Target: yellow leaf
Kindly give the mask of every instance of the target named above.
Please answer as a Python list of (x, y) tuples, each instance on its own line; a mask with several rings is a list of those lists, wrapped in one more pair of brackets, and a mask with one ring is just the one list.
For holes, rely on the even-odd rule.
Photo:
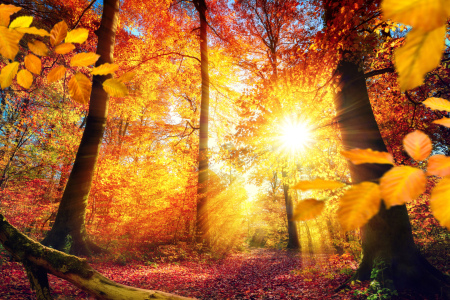
[(443, 26), (428, 32), (417, 29), (412, 29), (407, 35), (405, 45), (395, 50), (395, 62), (396, 68), (399, 74), (399, 83), (402, 91), (412, 89), (422, 84), (424, 78), (427, 73), (435, 68), (439, 65), (445, 44), (446, 26)]
[(383, 0), (382, 5), (381, 5), (385, 20), (391, 19), (397, 22), (412, 26), (415, 28), (421, 29), (425, 31), (429, 31), (445, 24), (447, 19), (450, 15), (450, 0), (417, 0), (413, 1), (409, 0)]
[(90, 53), (81, 53), (77, 54), (73, 57), (72, 58), (70, 62), (70, 65), (74, 67), (76, 66), (87, 67), (87, 66), (95, 64), (95, 63), (99, 58), (101, 56), (92, 52), (88, 52)]
[(111, 96), (118, 97), (122, 97), (127, 95), (128, 93), (127, 87), (121, 82), (116, 79), (108, 79), (104, 81), (103, 85), (103, 89)]
[(94, 75), (102, 75), (113, 74), (119, 67), (118, 65), (114, 64), (105, 63), (95, 68), (94, 68), (91, 73)]
[(68, 26), (67, 25), (65, 22), (66, 21), (62, 21), (58, 23), (54, 25), (54, 26), (50, 33), (50, 42), (52, 46), (55, 46), (62, 42), (67, 35)]
[(0, 4), (0, 26), (4, 26), (6, 27), (9, 25), (10, 21), (10, 16), (16, 12), (17, 12), (22, 9), (21, 8), (13, 5), (10, 5)]
[(31, 16), (20, 16), (22, 17), (18, 17), (12, 21), (8, 28), (10, 28), (14, 29), (15, 28), (29, 28), (33, 20), (33, 17)]
[(89, 33), (89, 32), (87, 29), (83, 28), (78, 28), (67, 33), (67, 37), (65, 38), (65, 42), (68, 43), (83, 43), (87, 40)]
[(426, 178), (425, 174), (422, 170), (408, 166), (401, 166), (393, 168), (384, 174), (380, 181), (381, 194), (386, 206), (388, 209), (392, 206), (397, 205), (401, 205), (416, 198), (425, 191), (426, 183)]
[(65, 67), (60, 65), (50, 71), (47, 75), (47, 79), (49, 83), (60, 80), (64, 75), (66, 71), (66, 69)]
[(10, 86), (12, 82), (13, 79), (17, 73), (19, 67), (19, 63), (15, 61), (11, 63), (2, 68), (0, 75), (0, 78), (1, 88), (4, 89)]
[(63, 55), (68, 53), (75, 49), (75, 46), (73, 44), (69, 43), (63, 43), (55, 47), (55, 51), (57, 54), (61, 54)]
[(28, 48), (35, 54), (41, 56), (47, 56), (48, 54), (48, 49), (46, 45), (43, 42), (39, 41), (35, 40), (37, 41), (29, 42), (28, 44)]
[(447, 127), (450, 127), (450, 118), (441, 118), (443, 119), (439, 119), (432, 122), (433, 123)]
[(345, 194), (340, 198), (339, 207), (337, 212), (337, 216), (343, 230), (348, 231), (359, 228), (368, 222), (379, 210), (381, 201), (380, 190), (377, 184), (370, 182), (363, 182), (354, 186), (345, 192)]
[(432, 150), (432, 143), (430, 139), (426, 134), (418, 130), (414, 130), (416, 131), (410, 133), (406, 135), (403, 141), (404, 148), (408, 155), (417, 161), (421, 161), (426, 159), (430, 154)]
[(17, 83), (21, 86), (26, 89), (30, 88), (33, 82), (33, 75), (27, 70), (23, 69), (19, 71), (17, 75)]
[(68, 85), (69, 87), (69, 93), (73, 100), (82, 104), (88, 104), (90, 97), (92, 86), (91, 82), (86, 76), (81, 73), (76, 73), (70, 80)]
[(440, 223), (441, 225), (446, 227), (450, 230), (450, 178), (445, 178), (439, 182), (431, 192), (430, 207), (435, 217)]
[(428, 175), (434, 175), (442, 177), (449, 176), (450, 174), (450, 157), (449, 157), (442, 155), (435, 155), (430, 157), (428, 161), (427, 172)]
[(18, 32), (36, 35), (43, 36), (43, 37), (51, 35), (47, 32), (47, 31), (43, 29), (39, 29), (35, 27), (30, 27), (28, 28), (18, 28), (16, 29)]
[(39, 75), (41, 71), (41, 60), (36, 56), (32, 54), (28, 54), (25, 58), (24, 61), (26, 69), (35, 74)]
[(388, 164), (394, 164), (392, 155), (390, 153), (386, 152), (373, 151), (372, 149), (352, 149), (348, 151), (341, 151), (341, 153), (345, 158), (349, 159), (352, 163), (357, 165), (367, 163)]
[(429, 98), (423, 102), (424, 105), (429, 108), (435, 110), (445, 111), (450, 112), (450, 101), (441, 98), (431, 97), (433, 98)]
[(344, 186), (346, 185), (342, 183), (337, 181), (329, 181), (317, 178), (318, 179), (316, 179), (312, 181), (301, 181), (296, 184), (292, 189), (306, 190), (313, 189), (334, 189), (339, 188)]
[(119, 80), (121, 82), (127, 82), (129, 81), (136, 75), (135, 72), (131, 71), (125, 73), (116, 80)]
[(0, 26), (0, 54), (7, 58), (13, 61), (18, 52), (19, 48), (18, 44), (23, 36), (23, 34), (13, 29), (9, 29), (5, 27)]
[(299, 202), (294, 212), (292, 219), (294, 221), (304, 221), (315, 218), (316, 217), (321, 213), (324, 207), (325, 203), (324, 201), (319, 201), (315, 199), (307, 199)]

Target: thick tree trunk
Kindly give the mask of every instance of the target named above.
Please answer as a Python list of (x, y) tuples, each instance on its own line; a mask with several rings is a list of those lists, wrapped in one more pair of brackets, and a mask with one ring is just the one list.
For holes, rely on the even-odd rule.
[(193, 2), (200, 17), (200, 40), (201, 62), (201, 103), (199, 133), (199, 152), (198, 159), (199, 163), (198, 172), (197, 209), (196, 224), (196, 239), (198, 243), (203, 243), (208, 247), (210, 246), (209, 227), (209, 220), (207, 207), (208, 177), (208, 133), (209, 111), (209, 83), (208, 60), (207, 31), (207, 27), (206, 12), (207, 8), (205, 0), (194, 0)]
[[(76, 157), (72, 171), (63, 194), (54, 225), (42, 243), (55, 249), (64, 250), (77, 255), (89, 255), (101, 249), (90, 241), (86, 233), (85, 224), (85, 216), (87, 203), (98, 155), (102, 140), (107, 117), (109, 96), (103, 89), (102, 83), (112, 75), (102, 76), (95, 75), (93, 79), (93, 85), (90, 100), (90, 105), (86, 125)], [(100, 27), (97, 32), (98, 39), (97, 53), (100, 57), (95, 66), (105, 63), (112, 63), (119, 8), (119, 0), (105, 0), (103, 4), (103, 13)]]
[[(382, 203), (380, 212), (369, 221), (362, 229), (362, 238), (363, 258), (354, 278), (365, 280), (369, 279), (376, 260), (382, 262), (387, 266), (382, 277), (392, 280), (394, 287), (399, 290), (409, 289), (428, 294), (439, 294), (447, 299), (449, 298), (449, 279), (443, 274), (428, 263), (419, 252), (414, 243), (410, 222), (405, 205), (395, 206), (387, 210)], [(379, 151), (387, 151), (382, 138), (372, 111), (363, 72), (358, 70), (358, 66), (353, 62), (341, 61), (337, 69), (337, 73), (340, 77), (338, 85), (340, 90), (336, 96), (335, 102), (344, 147), (346, 150), (357, 148), (364, 149), (368, 148)], [(355, 165), (349, 165), (353, 183), (377, 180), (391, 167), (385, 165), (369, 164)]]
[[(296, 222), (292, 220), (293, 216), (293, 211), (294, 211), (292, 199), (291, 195), (289, 193), (289, 185), (285, 183), (283, 183), (283, 187), (285, 202), (287, 219), (288, 229), (288, 242), (287, 247), (288, 249), (299, 250), (301, 249), (301, 244), (300, 246), (299, 240), (297, 226)], [(286, 171), (282, 171), (282, 177), (284, 181), (286, 177), (287, 176)]]
[(48, 287), (47, 272), (68, 281), (99, 299), (123, 300), (128, 299), (192, 299), (164, 292), (153, 290), (146, 290), (122, 285), (110, 280), (99, 273), (94, 269), (83, 259), (46, 247), (24, 235), (6, 221), (3, 215), (0, 214), (0, 241), (6, 250), (10, 252), (15, 259), (23, 262), (33, 287), (36, 291), (37, 299), (52, 299)]

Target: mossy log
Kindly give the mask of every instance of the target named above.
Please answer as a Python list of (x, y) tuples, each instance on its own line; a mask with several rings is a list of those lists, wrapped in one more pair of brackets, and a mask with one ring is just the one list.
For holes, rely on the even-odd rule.
[[(14, 258), (22, 262), (27, 269), (27, 273), (31, 266), (44, 272), (46, 278), (48, 272), (49, 273), (66, 280), (99, 299), (123, 300), (128, 299), (193, 299), (172, 294), (154, 290), (147, 290), (126, 286), (115, 282), (107, 278), (98, 272), (87, 263), (86, 259), (81, 258), (61, 252), (52, 248), (46, 247), (23, 234), (13, 226), (9, 224), (4, 216), (0, 213), (0, 241), (8, 252), (9, 251)], [(38, 294), (40, 287), (37, 280), (33, 280), (32, 286)], [(37, 295), (39, 299), (49, 299), (49, 292), (44, 292), (45, 296)]]

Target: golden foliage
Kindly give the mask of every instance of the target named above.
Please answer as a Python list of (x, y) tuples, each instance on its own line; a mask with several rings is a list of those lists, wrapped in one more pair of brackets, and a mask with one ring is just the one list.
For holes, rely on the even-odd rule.
[(37, 35), (45, 37), (50, 35), (47, 31), (43, 29), (39, 29), (35, 27), (31, 27), (27, 28), (16, 28), (16, 31), (21, 32), (19, 33), (25, 34), (25, 33)]
[(325, 202), (314, 199), (307, 199), (299, 202), (294, 211), (293, 215), (292, 220), (297, 221), (304, 221), (315, 218), (319, 215), (321, 214), (325, 205)]
[(13, 28), (11, 29), (18, 28), (29, 28), (33, 20), (33, 17), (29, 16), (22, 16), (13, 20), (9, 26), (9, 28)]
[(342, 187), (346, 185), (342, 183), (337, 181), (329, 181), (318, 178), (312, 181), (301, 181), (296, 184), (292, 189), (306, 190), (313, 189), (334, 189)]
[(69, 93), (73, 100), (82, 104), (88, 104), (89, 102), (92, 86), (91, 82), (86, 76), (81, 73), (76, 73), (70, 80), (68, 86), (69, 84)]
[(5, 57), (13, 61), (18, 52), (19, 48), (18, 44), (22, 37), (23, 37), (23, 33), (18, 32), (18, 31), (13, 29), (9, 29), (5, 27), (0, 26), (0, 54)]
[(134, 78), (134, 76), (137, 74), (134, 72), (130, 71), (125, 73), (117, 79), (118, 81), (123, 82), (127, 82)]
[(64, 55), (65, 54), (69, 53), (76, 48), (75, 47), (73, 44), (69, 43), (62, 43), (55, 47), (55, 53)]
[(337, 216), (343, 230), (348, 231), (356, 229), (362, 226), (370, 220), (379, 210), (381, 201), (380, 190), (377, 184), (369, 182), (364, 182), (355, 185), (350, 189), (340, 198), (340, 204), (337, 212)]
[(83, 28), (77, 28), (67, 33), (67, 35), (65, 39), (65, 43), (83, 43), (87, 40), (89, 33), (89, 32), (87, 29)]
[(58, 23), (54, 25), (54, 26), (50, 33), (50, 42), (52, 46), (56, 46), (57, 45), (63, 41), (67, 35), (68, 26), (67, 25), (65, 22), (66, 21), (62, 21)]
[(116, 71), (118, 70), (119, 66), (116, 64), (105, 63), (95, 68), (94, 67), (91, 73), (94, 75), (103, 75), (112, 74)]
[(4, 26), (6, 27), (9, 25), (10, 21), (10, 16), (15, 13), (21, 10), (21, 8), (13, 5), (10, 5), (0, 4), (0, 26)]
[(392, 206), (397, 205), (401, 205), (416, 198), (425, 191), (426, 183), (426, 178), (425, 174), (422, 170), (408, 166), (400, 166), (392, 168), (392, 169), (384, 174), (380, 181), (381, 195), (385, 204), (388, 209)]
[(103, 86), (104, 90), (109, 94), (112, 96), (117, 97), (123, 97), (127, 95), (128, 91), (125, 85), (121, 82), (116, 79), (108, 79), (104, 81)]
[(35, 74), (39, 75), (41, 71), (42, 66), (41, 65), (41, 61), (38, 57), (33, 54), (29, 53), (24, 59), (24, 61), (26, 69)]
[(35, 54), (41, 56), (47, 56), (49, 51), (47, 47), (43, 42), (35, 40), (36, 41), (30, 42), (28, 44), (28, 48)]
[(394, 164), (392, 155), (390, 153), (386, 152), (373, 151), (372, 149), (353, 149), (346, 151), (341, 151), (341, 154), (346, 158), (350, 160), (355, 165), (367, 163), (388, 164)]
[(449, 230), (450, 228), (450, 178), (447, 177), (437, 184), (431, 193), (431, 197), (430, 206), (432, 211), (434, 215), (441, 225), (447, 227)]
[(19, 63), (17, 62), (13, 62), (3, 67), (0, 74), (0, 78), (1, 88), (4, 89), (8, 87), (12, 84), (12, 81), (17, 73), (19, 67)]
[(27, 70), (23, 69), (19, 71), (17, 75), (17, 83), (21, 86), (26, 89), (30, 88), (33, 82), (33, 75)]
[(414, 130), (416, 131), (410, 133), (403, 138), (403, 143), (405, 151), (407, 152), (409, 156), (418, 161), (425, 160), (430, 154), (432, 150), (432, 144), (430, 138), (426, 134), (418, 130)]
[(101, 56), (92, 52), (87, 52), (89, 53), (81, 53), (77, 54), (71, 59), (70, 64), (73, 67), (77, 66), (84, 67), (95, 64), (95, 63), (99, 58)]
[(53, 69), (47, 74), (47, 79), (49, 83), (60, 80), (64, 75), (66, 71), (66, 68), (63, 66), (58, 66)]

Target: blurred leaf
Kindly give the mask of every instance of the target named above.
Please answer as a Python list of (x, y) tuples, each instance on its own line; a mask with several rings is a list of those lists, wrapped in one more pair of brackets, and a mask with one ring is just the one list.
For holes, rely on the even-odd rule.
[(448, 228), (446, 229), (450, 229), (450, 178), (443, 178), (434, 188), (431, 193), (430, 206), (433, 214), (443, 227), (444, 226)]
[(31, 86), (33, 82), (33, 75), (27, 70), (23, 69), (19, 71), (17, 75), (17, 83), (21, 86), (26, 89), (29, 89)]
[(19, 45), (18, 45), (20, 41), (23, 36), (23, 34), (14, 29), (9, 29), (5, 27), (0, 26), (0, 54), (7, 58), (11, 60), (15, 60), (14, 59), (17, 54), (19, 49)]
[(324, 201), (319, 201), (315, 199), (307, 199), (299, 202), (297, 205), (292, 218), (293, 221), (304, 221), (315, 218), (319, 215), (320, 215), (324, 207), (325, 203)]
[(17, 73), (19, 67), (19, 63), (17, 62), (12, 62), (1, 69), (0, 78), (1, 88), (4, 89), (8, 87), (12, 84), (12, 81)]
[(29, 42), (28, 44), (28, 48), (35, 54), (41, 56), (47, 56), (49, 51), (47, 47), (43, 42), (39, 41), (35, 40), (37, 41)]
[(14, 29), (15, 28), (29, 28), (33, 20), (33, 17), (31, 16), (20, 16), (22, 17), (18, 17), (12, 21), (8, 28), (10, 28)]
[(47, 75), (47, 79), (49, 83), (60, 80), (64, 75), (66, 71), (66, 69), (64, 66), (60, 65), (51, 70)]
[(348, 190), (345, 193), (340, 199), (339, 203), (339, 207), (337, 211), (337, 216), (343, 230), (346, 231), (354, 230), (359, 228), (368, 222), (379, 210), (381, 201), (380, 190), (377, 184), (370, 182), (363, 182), (353, 186)]
[(91, 73), (94, 75), (103, 75), (112, 74), (120, 67), (116, 64), (105, 63), (95, 68), (94, 68)]
[(449, 176), (450, 174), (450, 157), (449, 157), (442, 155), (435, 155), (430, 157), (428, 161), (427, 172), (428, 175), (434, 175), (442, 177)]
[(433, 98), (429, 98), (423, 102), (424, 105), (429, 108), (434, 110), (438, 110), (443, 111), (450, 112), (450, 101), (441, 98), (431, 97)]
[(426, 183), (426, 178), (425, 174), (422, 170), (408, 166), (400, 166), (393, 168), (384, 174), (380, 181), (381, 195), (388, 209), (392, 206), (405, 204), (405, 203), (415, 199), (425, 191)]
[(137, 74), (134, 72), (130, 71), (125, 73), (116, 80), (119, 80), (121, 82), (127, 82), (134, 78), (134, 76)]
[(50, 42), (52, 46), (55, 46), (62, 42), (67, 35), (68, 26), (67, 25), (65, 22), (66, 21), (62, 21), (58, 23), (54, 25), (54, 26), (50, 33)]
[(403, 141), (404, 148), (408, 155), (417, 161), (421, 161), (426, 159), (430, 154), (432, 150), (432, 143), (430, 139), (426, 134), (418, 130), (414, 130), (416, 131), (410, 133), (406, 135)]
[(86, 76), (81, 73), (76, 73), (70, 80), (68, 86), (69, 84), (69, 93), (73, 100), (74, 100), (82, 104), (88, 104), (89, 102), (92, 86), (91, 82)]
[(37, 35), (45, 37), (50, 35), (47, 31), (43, 29), (39, 29), (35, 27), (30, 27), (28, 28), (16, 28), (17, 31), (20, 32), (24, 34), (24, 33)]
[(306, 190), (313, 189), (334, 189), (342, 187), (346, 185), (342, 183), (337, 181), (329, 181), (317, 178), (317, 179), (310, 181), (301, 181), (296, 184), (292, 189)]
[(104, 90), (111, 96), (118, 97), (123, 97), (127, 95), (128, 93), (127, 87), (121, 82), (116, 79), (108, 79), (104, 81), (103, 86)]
[(70, 65), (74, 67), (76, 66), (85, 67), (95, 64), (95, 63), (99, 58), (101, 56), (92, 52), (87, 52), (89, 53), (81, 53), (77, 54), (73, 57), (72, 58), (70, 62)]
[(0, 26), (3, 26), (8, 27), (8, 26), (10, 22), (10, 16), (15, 13), (21, 10), (21, 8), (13, 5), (10, 5), (0, 4)]
[(83, 43), (87, 40), (89, 33), (89, 32), (87, 29), (83, 28), (77, 28), (67, 33), (65, 40), (66, 43)]
[(67, 43), (63, 43), (55, 47), (55, 53), (64, 55), (65, 54), (69, 53), (76, 48), (75, 47), (73, 44)]
[(41, 71), (41, 61), (38, 57), (33, 54), (29, 54), (25, 57), (24, 61), (26, 69), (35, 74), (39, 75)]
[(447, 127), (450, 127), (450, 118), (443, 118), (441, 119), (435, 120), (431, 123), (433, 123)]
[(349, 159), (352, 163), (356, 165), (366, 163), (389, 164), (393, 164), (393, 158), (391, 154), (387, 152), (374, 151), (371, 149), (352, 149), (348, 151), (341, 151), (341, 153), (345, 158)]

